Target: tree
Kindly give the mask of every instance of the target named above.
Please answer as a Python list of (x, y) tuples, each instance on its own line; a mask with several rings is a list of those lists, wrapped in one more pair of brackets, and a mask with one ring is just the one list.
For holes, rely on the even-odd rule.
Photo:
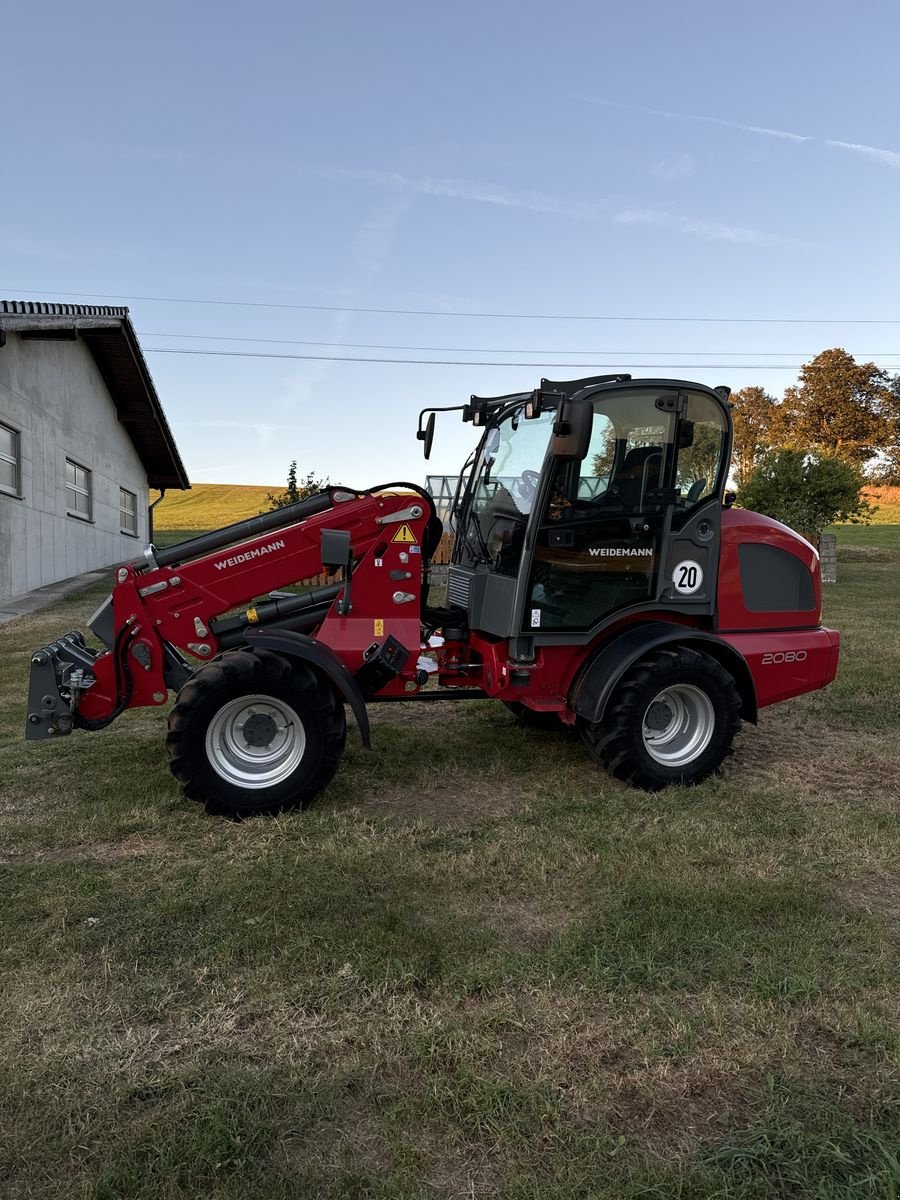
[(896, 422), (892, 421), (893, 397), (888, 375), (873, 363), (858, 364), (848, 352), (841, 348), (834, 348), (822, 352), (802, 367), (799, 384), (786, 390), (781, 412), (781, 441), (788, 448), (837, 456), (860, 465), (867, 463), (883, 449), (896, 442)]
[(327, 477), (323, 480), (314, 476), (313, 472), (309, 472), (306, 477), (298, 482), (297, 475), (297, 463), (294, 459), (290, 464), (288, 472), (286, 489), (280, 493), (268, 493), (266, 499), (269, 510), (275, 510), (286, 507), (321, 491), (330, 483)]
[(883, 448), (877, 468), (872, 474), (878, 484), (900, 486), (900, 375), (895, 375), (891, 383), (890, 399), (887, 405), (888, 417), (892, 430), (892, 440)]
[(738, 486), (747, 483), (762, 458), (772, 450), (780, 445), (781, 431), (781, 406), (762, 387), (754, 386), (735, 391), (731, 397), (734, 428), (733, 469)]
[(864, 479), (860, 466), (835, 456), (818, 456), (795, 450), (781, 450), (768, 455), (738, 493), (738, 502), (740, 506), (774, 518), (813, 539), (817, 539), (828, 525), (842, 521), (865, 523), (871, 515), (871, 508), (861, 495)]

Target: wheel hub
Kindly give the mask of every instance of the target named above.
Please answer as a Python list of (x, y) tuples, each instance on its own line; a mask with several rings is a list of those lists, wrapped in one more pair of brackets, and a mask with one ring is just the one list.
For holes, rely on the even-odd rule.
[(245, 722), (243, 728), (243, 736), (249, 747), (260, 748), (269, 746), (275, 737), (278, 728), (274, 719), (269, 713), (254, 712)]
[(208, 760), (217, 774), (227, 782), (241, 788), (258, 789), (275, 786), (289, 778), (300, 762), (306, 750), (307, 740), (303, 723), (293, 708), (280, 698), (263, 695), (249, 695), (235, 698), (225, 704), (215, 713), (207, 729), (205, 743)]
[(645, 711), (642, 723), (642, 736), (645, 750), (656, 762), (669, 767), (684, 767), (695, 761), (707, 749), (715, 731), (715, 713), (711, 699), (701, 688), (691, 684), (679, 683), (661, 691), (653, 698)]
[(644, 721), (645, 726), (654, 731), (665, 731), (673, 720), (673, 710), (666, 702), (655, 699), (648, 709)]

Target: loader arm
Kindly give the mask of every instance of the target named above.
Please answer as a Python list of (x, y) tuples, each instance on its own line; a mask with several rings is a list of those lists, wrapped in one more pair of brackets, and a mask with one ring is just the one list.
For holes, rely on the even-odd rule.
[[(420, 642), (423, 572), (427, 562), (429, 524), (435, 517), (432, 499), (414, 484), (395, 484), (364, 491), (335, 487), (297, 505), (242, 522), (158, 552), (150, 546), (144, 558), (118, 569), (112, 594), (91, 620), (91, 628), (108, 646), (99, 654), (86, 646), (79, 635), (70, 635), (34, 654), (26, 736), (32, 740), (70, 732), (73, 727), (101, 728), (127, 708), (159, 706), (190, 677), (193, 662), (209, 662), (226, 649), (246, 644), (248, 633), (269, 628), (299, 628), (337, 653), (352, 674), (360, 670), (386, 645), (390, 651), (391, 672), (374, 673), (387, 689), (402, 692), (405, 682), (415, 679), (415, 662)], [(337, 531), (349, 545), (347, 566), (334, 571), (335, 583), (293, 597), (269, 595), (323, 572), (323, 535)]]

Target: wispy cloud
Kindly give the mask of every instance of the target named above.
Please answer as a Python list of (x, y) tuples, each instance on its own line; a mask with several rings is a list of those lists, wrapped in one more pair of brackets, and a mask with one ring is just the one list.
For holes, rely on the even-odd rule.
[(900, 152), (884, 148), (809, 135), (782, 129), (741, 123), (707, 115), (692, 114), (615, 101), (593, 96), (581, 96), (582, 101), (606, 107), (642, 113), (666, 119), (716, 125), (721, 127), (795, 143), (810, 143), (829, 146), (854, 153), (896, 170), (900, 170)]
[(739, 244), (768, 245), (784, 245), (788, 240), (775, 234), (725, 223), (693, 219), (657, 209), (636, 209), (632, 208), (616, 213), (612, 219), (616, 224), (654, 226), (713, 241), (723, 241)]
[(495, 184), (451, 178), (411, 177), (394, 172), (336, 167), (322, 167), (311, 172), (320, 178), (338, 181), (360, 182), (399, 192), (414, 193), (431, 197), (453, 199), (508, 208), (521, 209), (540, 214), (558, 215), (576, 219), (590, 219), (607, 210), (610, 202), (579, 202), (533, 190), (515, 191)]
[(690, 178), (695, 174), (695, 168), (693, 156), (688, 153), (681, 153), (669, 157), (658, 162), (651, 167), (651, 173), (658, 178), (668, 182)]
[(764, 245), (789, 244), (794, 240), (773, 233), (699, 219), (655, 209), (629, 208), (622, 210), (619, 202), (606, 197), (591, 201), (580, 201), (529, 189), (517, 191), (495, 184), (451, 178), (412, 177), (393, 172), (332, 167), (316, 168), (312, 172), (317, 178), (361, 183), (394, 191), (496, 206), (558, 216), (577, 221), (654, 226), (706, 240)]

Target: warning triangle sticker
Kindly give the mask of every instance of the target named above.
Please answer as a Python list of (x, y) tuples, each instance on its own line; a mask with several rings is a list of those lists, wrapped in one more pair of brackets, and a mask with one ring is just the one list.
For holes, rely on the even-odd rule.
[(393, 537), (392, 542), (396, 543), (413, 544), (417, 544), (417, 539), (414, 533), (410, 528), (409, 525), (404, 523), (396, 532)]

